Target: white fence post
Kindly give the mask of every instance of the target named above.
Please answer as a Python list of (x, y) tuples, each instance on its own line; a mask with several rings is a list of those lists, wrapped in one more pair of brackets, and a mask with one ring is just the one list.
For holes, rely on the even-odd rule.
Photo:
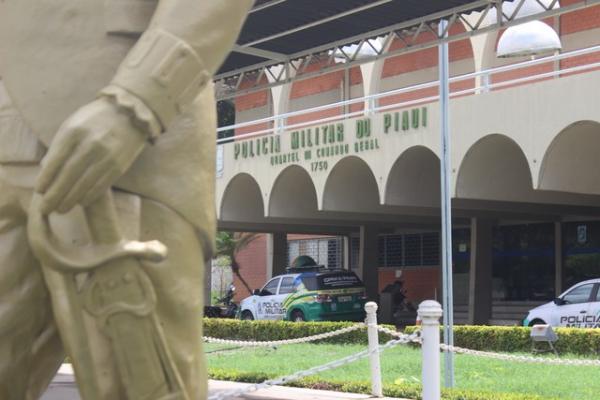
[(379, 346), (377, 316), (376, 314), (378, 307), (375, 302), (369, 302), (365, 304), (367, 329), (368, 333), (368, 342), (369, 358), (371, 373), (371, 377), (372, 395), (376, 397), (383, 397), (381, 372), (379, 350)]
[(426, 300), (419, 305), (418, 314), (421, 320), (422, 356), (422, 388), (423, 386), (422, 396), (423, 400), (440, 400), (441, 395), (440, 386), (440, 338), (439, 319), (442, 315), (442, 307), (438, 302), (431, 300)]

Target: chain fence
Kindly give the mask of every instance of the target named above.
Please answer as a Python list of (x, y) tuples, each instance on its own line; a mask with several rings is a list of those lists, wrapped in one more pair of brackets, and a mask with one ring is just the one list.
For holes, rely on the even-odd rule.
[(269, 380), (256, 384), (252, 384), (244, 388), (224, 391), (209, 396), (207, 400), (221, 400), (234, 399), (245, 394), (253, 392), (273, 386), (281, 385), (333, 369), (352, 363), (365, 358), (369, 356), (373, 353), (380, 353), (388, 349), (398, 345), (412, 343), (419, 340), (419, 331), (409, 334), (396, 333), (394, 336), (399, 339), (393, 339), (373, 350), (364, 350), (346, 357), (336, 360), (282, 377)]
[(469, 349), (456, 346), (451, 346), (443, 344), (440, 344), (440, 349), (444, 351), (448, 351), (456, 353), (476, 356), (500, 360), (507, 361), (511, 361), (525, 363), (545, 364), (556, 365), (587, 366), (600, 366), (600, 360), (584, 359), (566, 359), (546, 357), (539, 357), (523, 355), (514, 355), (506, 353), (499, 353), (476, 350)]
[[(333, 361), (285, 376), (250, 385), (243, 388), (223, 391), (210, 395), (207, 400), (221, 400), (234, 399), (245, 394), (274, 386), (281, 385), (349, 364), (368, 357), (371, 369), (372, 395), (381, 397), (381, 375), (379, 363), (379, 354), (385, 350), (396, 346), (416, 343), (421, 346), (423, 375), (422, 382), (428, 382), (423, 387), (423, 400), (439, 399), (439, 387), (440, 373), (439, 353), (444, 351), (505, 361), (527, 363), (554, 365), (585, 366), (600, 366), (600, 360), (594, 359), (568, 359), (521, 355), (474, 350), (457, 346), (451, 346), (440, 343), (439, 326), (439, 318), (441, 311), (439, 303), (429, 303), (428, 307), (434, 306), (433, 310), (423, 309), (423, 320), (428, 319), (429, 323), (424, 323), (420, 328), (411, 334), (402, 333), (378, 324), (376, 318), (377, 305), (366, 307), (367, 313), (367, 319), (365, 323), (360, 323), (337, 330), (300, 338), (270, 341), (247, 341), (204, 337), (204, 342), (217, 344), (232, 345), (238, 349), (264, 347), (272, 347), (313, 342), (342, 335), (359, 330), (368, 329), (369, 333), (369, 345), (367, 349)], [(377, 336), (377, 332), (383, 333), (395, 338), (380, 346)], [(210, 353), (217, 354), (225, 350), (220, 349)]]

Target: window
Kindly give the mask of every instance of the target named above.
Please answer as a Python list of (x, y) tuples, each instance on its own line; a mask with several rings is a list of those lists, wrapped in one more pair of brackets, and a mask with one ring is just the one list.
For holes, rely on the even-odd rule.
[(600, 302), (600, 285), (596, 285), (598, 286), (596, 296), (595, 302)]
[(415, 234), (405, 235), (405, 266), (418, 266), (422, 265), (422, 250), (421, 235)]
[(440, 244), (439, 233), (435, 232), (427, 232), (429, 233), (406, 234), (392, 234), (380, 235), (378, 239), (378, 248), (379, 252), (378, 257), (380, 267), (393, 267), (391, 268), (406, 267), (435, 266), (439, 265), (440, 249)]
[(341, 268), (343, 260), (343, 246), (341, 237), (336, 237), (332, 238), (297, 239), (288, 241), (288, 261), (290, 265), (297, 256), (304, 255), (310, 256), (316, 261), (318, 265), (323, 265), (331, 269)]
[(350, 269), (355, 270), (359, 269), (359, 260), (360, 242), (360, 238), (358, 237), (351, 237), (350, 242)]
[(403, 235), (386, 235), (379, 237), (379, 262), (380, 266), (391, 267), (399, 267), (403, 266)]
[(294, 290), (294, 277), (283, 277), (282, 280), (279, 290), (279, 294), (288, 294), (293, 292)]
[(564, 296), (563, 295), (563, 300), (568, 304), (576, 304), (589, 302), (591, 293), (594, 286), (593, 284), (588, 284), (577, 287), (569, 292)]
[(440, 247), (440, 238), (438, 233), (433, 233), (423, 234), (422, 239), (422, 261), (423, 265), (430, 266), (434, 266), (439, 265)]
[(281, 278), (278, 277), (271, 280), (264, 286), (261, 292), (261, 295), (275, 295), (277, 292), (277, 288), (281, 279)]

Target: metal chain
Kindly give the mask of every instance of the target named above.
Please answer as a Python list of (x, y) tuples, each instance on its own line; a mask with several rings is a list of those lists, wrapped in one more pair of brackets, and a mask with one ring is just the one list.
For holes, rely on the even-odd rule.
[(416, 343), (421, 343), (422, 341), (420, 335), (420, 329), (414, 331), (413, 334), (409, 335), (389, 329), (383, 326), (379, 325), (377, 327), (378, 331), (384, 333), (393, 337), (402, 338), (408, 336), (416, 336), (416, 338), (411, 342)]
[(289, 339), (274, 341), (247, 341), (223, 339), (211, 337), (203, 337), (204, 341), (210, 343), (226, 344), (247, 347), (269, 347), (281, 345), (305, 343), (308, 342), (321, 340), (345, 334), (354, 331), (365, 328), (367, 326), (363, 323), (359, 323), (351, 326), (334, 331), (301, 338)]
[(514, 355), (503, 353), (498, 353), (483, 351), (468, 349), (455, 346), (451, 346), (443, 344), (440, 344), (440, 348), (444, 351), (449, 351), (457, 353), (477, 356), (501, 360), (508, 361), (512, 361), (528, 363), (533, 363), (557, 365), (588, 366), (600, 366), (600, 360), (582, 360), (570, 359), (548, 358), (537, 357), (521, 355)]
[(244, 348), (239, 346), (237, 347), (233, 347), (220, 349), (209, 351), (205, 351), (204, 354), (207, 355), (216, 355), (224, 353), (229, 352), (240, 350)]
[[(269, 380), (257, 384), (253, 384), (242, 389), (237, 389), (219, 392), (208, 397), (208, 400), (223, 400), (232, 399), (242, 395), (248, 393), (267, 388), (273, 386), (280, 385), (306, 377), (333, 369), (340, 367), (367, 357), (372, 353), (368, 349), (349, 356), (318, 366), (283, 377)], [(401, 338), (389, 341), (385, 344), (378, 347), (373, 351), (379, 353), (387, 349), (398, 345), (410, 343), (418, 340), (419, 334), (416, 332), (410, 335), (401, 334)]]

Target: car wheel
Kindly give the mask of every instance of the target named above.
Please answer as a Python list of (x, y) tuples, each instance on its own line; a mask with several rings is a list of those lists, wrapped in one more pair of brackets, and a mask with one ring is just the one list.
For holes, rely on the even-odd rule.
[(250, 321), (255, 319), (254, 318), (253, 313), (247, 310), (243, 312), (242, 313), (241, 318), (242, 320), (246, 320)]
[(299, 310), (294, 310), (291, 315), (291, 321), (296, 322), (302, 322), (306, 321), (306, 319), (303, 312)]
[(534, 319), (529, 323), (529, 327), (533, 327), (535, 325), (544, 325), (546, 324), (545, 321), (544, 321), (540, 319)]

